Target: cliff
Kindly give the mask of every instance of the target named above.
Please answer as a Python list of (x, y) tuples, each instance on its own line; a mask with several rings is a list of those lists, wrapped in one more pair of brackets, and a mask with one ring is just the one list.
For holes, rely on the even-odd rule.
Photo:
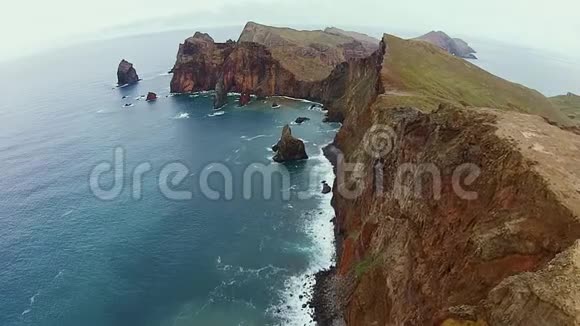
[[(339, 92), (350, 89), (344, 86), (349, 82), (342, 82), (340, 89), (331, 83), (343, 78), (343, 71), (353, 72), (355, 62), (368, 59), (379, 45), (365, 45), (349, 36), (332, 34), (321, 31), (299, 31), (291, 29), (270, 27), (249, 22), (244, 29), (238, 42), (216, 43), (207, 34), (197, 33), (180, 45), (175, 65), (172, 71), (171, 92), (182, 93), (216, 89), (216, 108), (226, 104), (228, 92), (246, 93), (261, 96), (282, 95), (319, 101), (323, 101), (343, 97)], [(339, 121), (341, 114), (329, 114), (329, 119)]]
[(207, 34), (197, 32), (195, 35), (185, 40), (184, 44), (180, 44), (175, 64), (172, 70), (173, 75), (170, 86), (171, 93), (184, 93), (211, 90), (215, 88), (224, 61), (235, 48), (235, 42), (217, 43)]
[[(321, 101), (328, 110), (329, 119), (343, 122), (332, 149), (337, 176), (333, 189), (338, 256), (337, 268), (318, 274), (315, 297), (316, 317), (320, 325), (331, 325), (342, 320), (347, 325), (580, 325), (580, 218), (580, 136), (562, 129), (574, 124), (545, 97), (538, 92), (494, 76), (430, 43), (384, 35), (377, 51), (370, 56), (348, 59), (335, 65), (322, 80), (302, 72), (309, 64), (287, 44), (297, 31), (273, 29), (263, 33), (251, 25), (237, 44), (216, 44), (205, 37), (192, 59), (176, 65), (175, 71), (192, 74), (177, 83), (186, 84), (191, 80), (211, 80), (204, 85), (210, 88), (215, 78), (219, 103), (230, 90), (261, 95), (285, 95)], [(192, 62), (199, 62), (211, 72), (211, 76), (198, 75)]]
[(451, 54), (462, 58), (473, 59), (477, 59), (477, 57), (473, 54), (477, 52), (467, 44), (468, 43), (461, 39), (457, 38), (451, 38), (445, 33), (441, 31), (432, 31), (415, 39), (418, 40), (425, 41), (429, 43), (433, 44), (443, 49)]
[[(319, 275), (315, 300), (316, 316), (320, 325), (330, 325), (338, 319), (352, 325), (580, 325), (580, 267), (580, 235), (580, 137), (547, 122), (545, 118), (523, 112), (559, 117), (544, 98), (529, 89), (495, 78), (467, 63), (423, 42), (406, 41), (385, 34), (377, 84), (373, 89), (380, 90), (373, 100), (346, 112), (344, 122), (334, 144), (340, 151), (333, 201), (336, 212), (336, 229), (339, 259), (336, 270)], [(529, 96), (544, 103), (535, 107)], [(351, 164), (349, 173), (343, 174), (345, 163)], [(471, 87), (472, 82), (485, 87)]]

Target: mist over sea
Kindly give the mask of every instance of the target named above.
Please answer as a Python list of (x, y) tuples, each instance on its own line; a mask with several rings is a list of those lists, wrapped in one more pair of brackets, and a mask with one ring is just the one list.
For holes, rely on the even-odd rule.
[[(323, 123), (323, 112), (309, 109), (312, 103), (272, 98), (243, 109), (230, 104), (223, 115), (214, 115), (211, 94), (170, 96), (168, 70), (172, 67), (179, 43), (195, 31), (174, 31), (91, 42), (0, 64), (0, 163), (0, 325), (86, 326), (169, 325), (309, 325), (308, 310), (303, 308), (311, 282), (309, 275), (332, 264), (334, 258), (330, 195), (321, 195), (320, 180), (332, 181), (332, 169), (321, 153), (321, 147), (331, 142), (340, 125)], [(549, 96), (571, 91), (580, 93), (580, 65), (573, 58), (492, 42), (470, 41), (480, 59), (474, 63), (502, 77), (536, 89)], [(288, 190), (275, 177), (272, 198), (265, 198), (262, 182), (252, 182), (252, 198), (242, 198), (244, 170), (254, 163), (270, 165), (271, 145), (278, 140), (282, 126), (300, 116), (312, 119), (301, 125), (292, 125), (293, 134), (305, 141), (310, 160), (287, 165), (291, 183)], [(103, 162), (112, 162), (116, 148), (124, 150), (125, 186), (121, 195), (108, 202), (98, 198), (90, 191), (89, 176), (94, 167)], [(198, 185), (205, 168), (224, 165), (233, 174), (233, 199), (208, 199)], [(192, 190), (192, 200), (170, 200), (159, 190), (158, 175), (165, 165), (178, 162), (188, 168), (187, 180), (179, 190)], [(124, 58), (134, 63), (142, 81), (136, 86), (115, 89), (117, 63)], [(132, 196), (131, 172), (142, 163), (150, 163), (151, 171), (144, 175), (140, 200)], [(219, 41), (237, 37), (238, 27), (205, 30)], [(223, 180), (216, 175), (208, 179), (213, 188), (224, 193)], [(141, 96), (150, 91), (158, 93), (159, 101), (147, 104)], [(278, 110), (270, 109), (274, 100), (283, 106)], [(306, 199), (298, 199), (298, 192), (309, 194)], [(104, 185), (111, 185), (113, 178), (105, 178)], [(288, 192), (292, 193), (289, 201), (283, 197)]]

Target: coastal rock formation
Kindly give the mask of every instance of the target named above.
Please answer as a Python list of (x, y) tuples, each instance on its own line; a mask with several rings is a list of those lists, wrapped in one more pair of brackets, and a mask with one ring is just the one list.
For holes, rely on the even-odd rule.
[(283, 129), (281, 138), (277, 144), (272, 148), (276, 153), (272, 160), (279, 163), (290, 161), (302, 160), (308, 158), (303, 141), (292, 136), (291, 128), (286, 124)]
[(220, 107), (227, 103), (227, 92), (249, 92), (260, 97), (276, 95), (283, 95), (316, 100), (341, 97), (343, 94), (328, 94), (334, 88), (325, 81), (337, 78), (335, 71), (343, 62), (363, 60), (373, 53), (378, 48), (378, 44), (366, 45), (350, 36), (316, 31), (303, 31), (265, 26), (248, 22), (241, 35), (238, 42), (216, 43), (206, 34), (198, 33), (180, 45), (171, 85), (171, 92), (180, 93), (216, 89), (215, 107)]
[(133, 84), (139, 81), (139, 78), (133, 64), (123, 59), (119, 64), (117, 72), (118, 84), (119, 86)]
[(197, 32), (195, 35), (185, 40), (184, 44), (180, 44), (175, 65), (172, 71), (173, 75), (170, 86), (171, 93), (185, 93), (211, 90), (215, 89), (218, 78), (221, 73), (221, 68), (226, 57), (232, 52), (235, 47), (235, 42), (231, 41), (224, 43), (216, 43), (208, 34)]
[[(338, 109), (346, 116), (334, 144), (343, 158), (334, 164), (357, 164), (356, 173), (338, 174), (333, 188), (338, 256), (336, 269), (318, 275), (314, 303), (318, 325), (344, 324), (349, 325), (576, 325), (579, 321), (580, 280), (578, 265), (578, 240), (580, 236), (580, 137), (545, 121), (556, 119), (568, 123), (541, 95), (493, 76), (458, 58), (451, 58), (430, 44), (403, 40), (387, 35), (383, 38), (384, 50), (380, 60), (376, 95), (350, 109)], [(488, 86), (481, 95), (471, 83)], [(352, 103), (353, 91), (341, 103)], [(513, 111), (525, 111), (551, 118), (545, 118)], [(403, 70), (411, 64), (417, 71)], [(494, 94), (494, 99), (482, 95), (488, 92)], [(453, 85), (444, 83), (446, 78), (454, 81)]]
[(477, 52), (467, 44), (468, 43), (458, 38), (451, 38), (445, 33), (441, 31), (432, 31), (415, 39), (425, 41), (435, 45), (456, 56), (463, 58), (472, 59), (477, 59), (477, 57), (473, 54)]
[(148, 92), (147, 97), (146, 95), (146, 100), (147, 102), (156, 101), (157, 99), (157, 94), (153, 92)]

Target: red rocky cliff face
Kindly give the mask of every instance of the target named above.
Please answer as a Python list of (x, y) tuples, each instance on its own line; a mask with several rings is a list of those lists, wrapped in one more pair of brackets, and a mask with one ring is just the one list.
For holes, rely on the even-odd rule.
[[(326, 61), (323, 46), (310, 45), (310, 47), (304, 47), (285, 49), (284, 55), (274, 55), (267, 45), (247, 41), (236, 43), (216, 43), (206, 34), (198, 33), (181, 45), (173, 71), (174, 75), (171, 84), (171, 91), (178, 93), (208, 90), (216, 90), (215, 107), (221, 107), (227, 102), (227, 92), (235, 92), (260, 96), (282, 95), (319, 101), (329, 105), (329, 121), (341, 121), (344, 115), (340, 110), (352, 107), (354, 102), (343, 104), (341, 101), (347, 98), (356, 99), (363, 96), (368, 101), (377, 91), (371, 87), (358, 94), (358, 90), (363, 90), (363, 86), (374, 85), (378, 75), (376, 54), (368, 58), (369, 49), (364, 47), (357, 41), (343, 43), (340, 48), (349, 61), (337, 65), (326, 78), (316, 81), (306, 81), (287, 68), (288, 62), (292, 62), (293, 51), (313, 51), (312, 55), (319, 56)], [(271, 35), (266, 38), (257, 38), (269, 44), (280, 46), (287, 43), (280, 41), (276, 42), (276, 37)], [(354, 84), (359, 85), (354, 96), (346, 95), (354, 91), (355, 87), (349, 87)], [(285, 58), (286, 64), (280, 62), (279, 57)], [(335, 58), (333, 62), (342, 62)]]
[(182, 44), (180, 44), (176, 62), (172, 70), (173, 76), (170, 87), (172, 93), (184, 93), (211, 90), (215, 88), (224, 61), (235, 47), (235, 42), (217, 43), (208, 35), (197, 32), (193, 37), (189, 38)]

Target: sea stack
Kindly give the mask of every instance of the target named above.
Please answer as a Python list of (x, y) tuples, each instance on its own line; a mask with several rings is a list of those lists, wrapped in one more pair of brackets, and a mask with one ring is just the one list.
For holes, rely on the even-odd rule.
[(286, 124), (283, 129), (281, 138), (277, 144), (272, 148), (276, 153), (272, 160), (279, 163), (290, 161), (295, 161), (299, 160), (308, 159), (303, 141), (292, 136), (291, 128)]
[(153, 92), (149, 92), (147, 95), (146, 100), (147, 102), (156, 101), (157, 99), (157, 94)]
[(117, 73), (118, 83), (119, 86), (128, 84), (132, 84), (138, 82), (139, 78), (135, 69), (132, 64), (124, 59), (119, 64)]

